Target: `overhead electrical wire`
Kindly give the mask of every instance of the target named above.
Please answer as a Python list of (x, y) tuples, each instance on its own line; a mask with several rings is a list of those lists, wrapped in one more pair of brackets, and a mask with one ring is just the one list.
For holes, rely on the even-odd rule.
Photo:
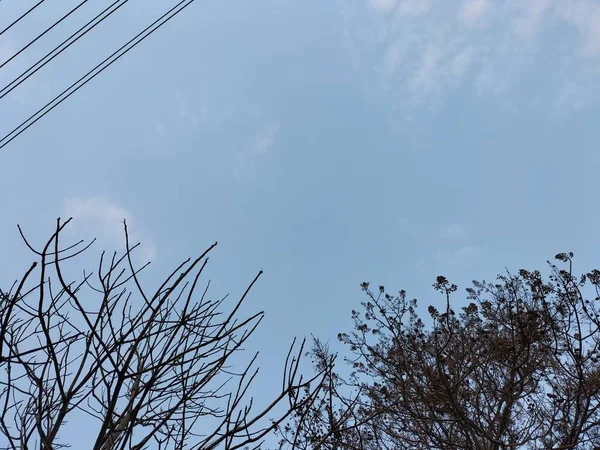
[(10, 62), (42, 37), (67, 18), (87, 2), (89, 0), (84, 0), (79, 3), (76, 7), (72, 8), (69, 12), (64, 15), (57, 21), (18, 51), (14, 54), (7, 60), (0, 64), (0, 69)]
[[(0, 90), (0, 99), (4, 98), (8, 94), (25, 81), (69, 47), (99, 24), (109, 17), (130, 0), (116, 0), (110, 5), (81, 27), (35, 63)], [(66, 45), (65, 44), (84, 29), (86, 30)], [(99, 17), (101, 17), (98, 21), (94, 23)]]
[(149, 25), (126, 43), (76, 81), (14, 129), (6, 135), (0, 141), (0, 150), (38, 121), (56, 107), (111, 65), (170, 20), (196, 0), (181, 0), (174, 6)]
[(25, 17), (34, 10), (46, 0), (40, 0), (38, 3), (33, 6), (19, 17), (1, 31), (0, 32), (0, 36), (3, 34)]

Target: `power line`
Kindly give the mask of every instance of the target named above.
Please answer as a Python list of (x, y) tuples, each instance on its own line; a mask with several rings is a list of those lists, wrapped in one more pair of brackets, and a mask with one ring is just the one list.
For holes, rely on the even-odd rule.
[[(137, 45), (174, 17), (185, 8), (196, 0), (182, 0), (174, 6), (109, 56), (45, 105), (0, 140), (0, 150), (4, 147), (56, 107), (81, 88)], [(75, 87), (71, 92), (68, 91)], [(103, 65), (108, 61), (107, 65)], [(87, 78), (92, 73), (94, 74)]]
[[(37, 72), (47, 64), (82, 37), (128, 2), (130, 0), (116, 0), (84, 25), (78, 30), (70, 36), (64, 40), (59, 45), (49, 52), (29, 68), (22, 73), (0, 90), (0, 99), (2, 99), (17, 87)], [(57, 52), (58, 49), (87, 27), (97, 19), (111, 9), (114, 5), (118, 5), (102, 18), (92, 25), (79, 36), (62, 48)], [(52, 55), (55, 51), (56, 53)]]
[[(74, 33), (49, 52), (29, 68), (0, 90), (0, 99), (1, 99), (33, 75), (53, 59), (69, 47), (116, 11), (122, 6), (130, 0), (117, 0), (110, 5), (85, 24)], [(79, 36), (69, 43), (63, 48), (59, 50), (56, 54), (52, 55), (55, 52), (62, 46), (83, 30), (118, 3), (120, 4)], [(42, 63), (46, 58), (50, 58), (48, 60)]]
[(84, 0), (66, 14), (64, 15), (57, 21), (22, 48), (8, 59), (1, 64), (0, 65), (0, 69), (11, 61), (28, 48), (46, 34), (77, 10), (84, 4), (89, 0)]
[(34, 10), (46, 0), (40, 0), (38, 3), (33, 6), (27, 11), (5, 28), (1, 31), (0, 32), (0, 36), (10, 29), (10, 28), (16, 24)]

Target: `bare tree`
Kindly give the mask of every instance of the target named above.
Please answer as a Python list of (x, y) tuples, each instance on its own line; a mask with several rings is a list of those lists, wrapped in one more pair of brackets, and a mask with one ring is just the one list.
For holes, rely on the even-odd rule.
[(64, 269), (65, 262), (78, 257), (90, 246), (82, 243), (62, 247), (61, 236), (70, 219), (62, 224), (59, 219), (54, 233), (40, 250), (33, 247), (19, 229), (24, 241), (38, 259), (8, 292), (0, 292), (0, 447), (6, 449), (56, 449), (69, 446), (69, 436), (64, 433), (67, 420), (77, 415), (88, 416), (89, 449), (98, 450), (137, 449), (234, 449), (260, 446), (262, 439), (293, 413), (313, 401), (322, 387), (325, 369), (306, 381), (298, 372), (304, 341), (296, 354), (291, 346), (285, 362), (281, 389), (257, 411), (252, 398), (247, 398), (249, 387), (257, 375), (256, 354), (239, 372), (231, 368), (232, 361), (263, 318), (262, 311), (240, 320), (236, 317), (242, 303), (262, 272), (256, 276), (239, 300), (224, 314), (225, 298), (210, 301), (207, 294), (209, 282), (201, 292), (196, 289), (214, 243), (195, 260), (186, 260), (173, 271), (152, 295), (142, 287), (139, 270), (134, 266), (128, 232), (124, 224), (126, 249), (123, 255), (101, 256), (97, 273), (84, 273), (79, 282), (68, 279)]
[(291, 448), (337, 449), (476, 449), (487, 450), (530, 449), (600, 449), (600, 271), (595, 270), (579, 277), (572, 274), (572, 253), (555, 256), (569, 267), (565, 271), (550, 263), (551, 275), (546, 283), (538, 271), (521, 270), (518, 275), (501, 275), (496, 283), (476, 282), (468, 291), (468, 304), (456, 313), (450, 300), (457, 287), (440, 275), (433, 287), (444, 295), (444, 307), (430, 306), (428, 324), (417, 315), (417, 300), (408, 300), (404, 291), (395, 296), (387, 294), (382, 285), (374, 293), (365, 282), (362, 287), (368, 298), (363, 304), (363, 312), (353, 311), (355, 329), (351, 334), (341, 333), (338, 338), (349, 346), (352, 356), (349, 360), (355, 372), (349, 381), (356, 387), (352, 395), (324, 390), (318, 395), (341, 410), (353, 400), (360, 398), (349, 410), (356, 416), (347, 432), (334, 434), (338, 423), (324, 423), (325, 413), (317, 411), (304, 415), (321, 426), (318, 436), (328, 436), (325, 440), (313, 439), (312, 424), (284, 429), (285, 440)]

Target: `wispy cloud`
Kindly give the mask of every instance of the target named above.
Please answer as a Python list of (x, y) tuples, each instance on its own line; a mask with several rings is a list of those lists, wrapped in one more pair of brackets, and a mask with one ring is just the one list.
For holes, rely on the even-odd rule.
[(257, 160), (267, 154), (276, 144), (276, 139), (280, 129), (279, 122), (272, 121), (265, 124), (260, 129), (251, 139), (247, 147), (241, 151), (237, 152), (236, 156), (236, 160), (234, 168), (234, 177), (241, 178), (243, 174), (250, 172), (254, 169), (255, 164)]
[(396, 3), (396, 0), (371, 0), (371, 4), (374, 9), (381, 11), (388, 11), (394, 8)]
[(160, 115), (148, 124), (147, 146), (158, 152), (164, 153), (171, 151), (173, 147), (171, 143), (182, 135), (188, 135), (198, 129), (208, 117), (209, 113), (209, 108), (206, 103), (190, 101), (186, 93), (179, 91), (174, 91), (167, 100), (166, 105), (161, 112)]
[(420, 15), (428, 11), (430, 6), (430, 0), (370, 0), (372, 7), (379, 12), (386, 13), (392, 11), (396, 14), (411, 16), (415, 16)]
[(561, 2), (556, 5), (555, 9), (558, 19), (564, 21), (573, 27), (578, 31), (582, 45), (581, 49), (585, 56), (589, 56), (596, 57), (600, 51), (600, 5), (597, 1), (587, 0), (574, 0), (570, 2)]
[(166, 135), (166, 131), (165, 126), (161, 123), (156, 123), (155, 130), (156, 134), (161, 138), (162, 138)]
[(440, 231), (440, 236), (444, 239), (458, 239), (466, 237), (467, 233), (466, 227), (461, 224), (453, 224), (442, 227)]
[[(174, 120), (181, 126), (186, 126), (197, 127), (200, 123), (202, 117), (206, 117), (207, 111), (206, 105), (203, 105), (198, 108), (196, 107), (191, 107), (185, 95), (181, 92), (177, 91), (173, 95), (172, 101), (173, 107), (172, 115)], [(199, 108), (200, 112), (197, 111)]]
[(110, 201), (108, 197), (99, 195), (83, 198), (70, 198), (64, 201), (64, 211), (66, 216), (73, 217), (76, 226), (82, 226), (91, 233), (97, 236), (103, 249), (110, 251), (114, 249), (124, 247), (124, 236), (123, 220), (127, 221), (131, 244), (142, 243), (137, 251), (138, 257), (145, 261), (150, 261), (156, 257), (156, 247), (151, 237), (138, 226), (132, 212)]
[(513, 28), (518, 35), (529, 37), (535, 35), (543, 21), (545, 13), (548, 11), (551, 1), (552, 0), (528, 0), (530, 1), (520, 3), (520, 11), (517, 13), (513, 23)]
[(459, 11), (458, 16), (459, 21), (467, 25), (473, 25), (481, 21), (490, 7), (490, 3), (489, 0), (468, 0), (464, 2)]
[(480, 257), (484, 250), (482, 247), (473, 245), (468, 245), (445, 251), (440, 250), (435, 255), (435, 259), (438, 264), (445, 266), (451, 266), (469, 263)]
[[(527, 105), (540, 105), (561, 110), (577, 108), (599, 99), (600, 89), (595, 80), (600, 72), (600, 3), (594, 0), (505, 0), (494, 2), (490, 0), (464, 0), (458, 3), (441, 0), (364, 0), (361, 6), (355, 2), (340, 0), (344, 6), (344, 14), (348, 27), (347, 35), (356, 60), (363, 63), (378, 91), (408, 115), (418, 107), (437, 108), (457, 87), (466, 86), (479, 95), (494, 96), (516, 92), (527, 80), (541, 79), (537, 89), (519, 93), (519, 97), (507, 96), (496, 100)], [(556, 63), (551, 71), (547, 70), (548, 54)]]
[(274, 145), (276, 136), (279, 130), (279, 123), (275, 122), (267, 125), (264, 130), (255, 137), (254, 149), (254, 153), (260, 155), (264, 154)]

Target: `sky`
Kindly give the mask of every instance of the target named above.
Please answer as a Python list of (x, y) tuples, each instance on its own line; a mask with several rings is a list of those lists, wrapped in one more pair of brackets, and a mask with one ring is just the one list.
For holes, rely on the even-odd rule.
[[(598, 268), (600, 211), (596, 206), (599, 190), (598, 119), (600, 112), (600, 2), (592, 0), (342, 0), (294, 2), (277, 0), (231, 1), (199, 0), (0, 151), (0, 283), (8, 284), (21, 275), (33, 259), (18, 236), (17, 223), (37, 243), (51, 234), (57, 217), (74, 217), (70, 232), (74, 240), (99, 237), (88, 258), (93, 263), (102, 249), (123, 248), (122, 219), (127, 219), (133, 238), (142, 242), (138, 260), (151, 260), (150, 275), (159, 277), (218, 240), (207, 274), (213, 295), (238, 297), (260, 269), (265, 271), (246, 304), (247, 312), (265, 310), (266, 317), (249, 348), (261, 351), (261, 385), (266, 389), (279, 380), (286, 351), (294, 336), (319, 336), (337, 350), (336, 334), (351, 329), (350, 311), (366, 299), (359, 286), (365, 280), (394, 292), (403, 289), (425, 305), (443, 302), (430, 286), (442, 274), (460, 286), (455, 301), (460, 305), (471, 280), (493, 280), (497, 274), (522, 268), (543, 270), (556, 253), (574, 251), (577, 272)], [(131, 1), (110, 19), (0, 101), (0, 133), (4, 135), (176, 2)], [(69, 0), (46, 3), (0, 38), (0, 63), (78, 2)], [(0, 85), (4, 85), (107, 4), (94, 1), (0, 71)], [(26, 2), (0, 2), (0, 27), (27, 9)]]

